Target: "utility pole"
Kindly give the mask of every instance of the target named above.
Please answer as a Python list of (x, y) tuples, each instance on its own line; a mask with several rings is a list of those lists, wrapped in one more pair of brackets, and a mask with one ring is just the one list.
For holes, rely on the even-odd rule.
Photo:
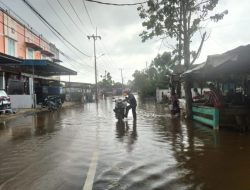
[(120, 71), (121, 69), (121, 73), (122, 85), (122, 92), (124, 90), (123, 87), (124, 89), (123, 78), (123, 73), (121, 68)]
[(97, 102), (98, 100), (98, 91), (97, 76), (97, 72), (96, 57), (96, 46), (95, 41), (99, 38), (101, 41), (101, 36), (98, 36), (97, 33), (97, 28), (96, 31), (96, 35), (92, 34), (94, 35), (88, 36), (87, 36), (89, 40), (92, 38), (93, 38), (94, 44), (94, 57), (95, 71), (95, 78), (96, 92), (96, 98), (95, 96)]

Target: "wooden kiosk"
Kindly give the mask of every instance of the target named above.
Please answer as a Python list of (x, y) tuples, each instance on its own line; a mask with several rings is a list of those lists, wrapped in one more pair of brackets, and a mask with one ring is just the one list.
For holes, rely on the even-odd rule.
[(192, 109), (193, 113), (192, 118), (197, 121), (213, 127), (213, 129), (218, 129), (225, 126), (230, 126), (237, 127), (241, 130), (247, 130), (248, 126), (250, 123), (250, 45), (246, 45), (234, 49), (219, 55), (208, 56), (207, 60), (203, 63), (198, 65), (192, 69), (185, 72), (181, 77), (185, 80), (189, 80), (192, 82), (193, 86), (199, 89), (201, 94), (206, 90), (208, 82), (212, 82), (221, 93), (223, 106), (219, 108), (212, 107), (206, 106), (201, 103), (193, 103)]

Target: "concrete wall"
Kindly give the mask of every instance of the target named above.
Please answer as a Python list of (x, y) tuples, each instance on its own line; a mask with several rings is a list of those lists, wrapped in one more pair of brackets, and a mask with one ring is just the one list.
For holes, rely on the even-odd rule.
[(33, 106), (33, 102), (32, 95), (9, 95), (11, 100), (11, 104), (12, 108), (16, 109), (17, 108), (32, 108)]
[[(40, 35), (39, 35), (29, 27), (27, 27), (22, 23), (15, 18), (14, 17), (14, 16), (2, 10), (0, 10), (0, 52), (7, 54), (8, 54), (8, 38), (15, 40), (15, 57), (23, 58), (23, 59), (27, 58), (27, 47), (25, 42), (27, 42), (35, 44), (39, 46), (45, 50), (50, 52), (50, 42), (49, 42)], [(41, 59), (41, 52), (39, 51), (34, 50), (33, 55), (34, 53), (34, 59)], [(56, 54), (55, 58), (59, 60), (59, 51), (56, 47), (54, 44), (54, 46), (53, 53)]]
[(4, 37), (5, 39), (4, 34), (4, 25), (1, 23), (4, 23), (4, 15), (2, 11), (0, 11), (0, 51), (1, 53), (5, 53), (5, 42)]

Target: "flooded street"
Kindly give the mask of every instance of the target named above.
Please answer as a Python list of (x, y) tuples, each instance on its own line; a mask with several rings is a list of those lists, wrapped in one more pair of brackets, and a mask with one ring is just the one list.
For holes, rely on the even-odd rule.
[(133, 121), (131, 111), (127, 122), (117, 123), (113, 113), (113, 104), (112, 99), (100, 101), (98, 105), (92, 103), (52, 113), (45, 112), (37, 114), (30, 114), (1, 124), (0, 129), (0, 189), (20, 189), (24, 190), (31, 189), (51, 190), (55, 189), (66, 190), (71, 189), (82, 190), (86, 181), (91, 184), (94, 175), (93, 189), (98, 190), (110, 189), (115, 190), (123, 189), (134, 190), (160, 189), (164, 190), (181, 189), (250, 189), (250, 134), (242, 134), (238, 132), (225, 130), (217, 132), (196, 123), (188, 123), (176, 118), (172, 119), (165, 106), (139, 102), (137, 113), (137, 122)]

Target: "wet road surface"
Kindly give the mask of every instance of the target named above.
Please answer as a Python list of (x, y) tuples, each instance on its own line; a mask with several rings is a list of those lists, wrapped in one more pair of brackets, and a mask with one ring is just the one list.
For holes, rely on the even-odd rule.
[(91, 189), (92, 185), (94, 190), (117, 190), (121, 189), (134, 190), (142, 190), (153, 189), (157, 190), (200, 189), (250, 189), (250, 135), (232, 131), (223, 131), (217, 132), (196, 123), (188, 123), (176, 118), (171, 118), (168, 112), (163, 106), (152, 103), (139, 103), (137, 121), (133, 122), (131, 111), (127, 122), (117, 123), (112, 110), (113, 106), (112, 99), (99, 101), (98, 106), (94, 103), (63, 110), (59, 112), (32, 114), (0, 124), (0, 189), (19, 189), (23, 190), (32, 189), (50, 190), (55, 189), (69, 190)]

